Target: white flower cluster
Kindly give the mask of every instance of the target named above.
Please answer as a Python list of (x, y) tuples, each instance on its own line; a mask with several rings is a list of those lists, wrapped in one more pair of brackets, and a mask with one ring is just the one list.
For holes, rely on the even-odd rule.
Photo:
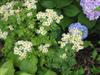
[(36, 6), (37, 1), (35, 0), (25, 0), (25, 4), (24, 2), (23, 6), (26, 6), (28, 10), (34, 9), (38, 8)]
[(28, 41), (25, 41), (21, 40), (15, 43), (14, 51), (14, 54), (18, 55), (20, 60), (23, 60), (25, 57), (26, 59), (27, 53), (32, 51), (32, 43)]
[(20, 11), (19, 9), (15, 10), (13, 10), (13, 6), (14, 6), (16, 2), (14, 1), (10, 2), (7, 2), (4, 6), (3, 4), (0, 8), (0, 13), (3, 17), (3, 19), (7, 21), (9, 16), (14, 15), (17, 13), (21, 12)]
[(50, 44), (44, 44), (46, 45), (41, 44), (38, 48), (42, 53), (47, 53), (48, 51), (49, 46), (50, 48)]
[(56, 13), (58, 12), (56, 12), (52, 9), (46, 9), (46, 12), (40, 12), (36, 15), (38, 20), (40, 20), (41, 24), (42, 22), (42, 27), (39, 27), (41, 28), (37, 30), (37, 33), (40, 34), (45, 35), (47, 33), (44, 27), (49, 27), (53, 22), (60, 23), (60, 20), (64, 18), (63, 17), (61, 14), (60, 16)]
[[(59, 47), (63, 48), (67, 45), (65, 44), (72, 44), (72, 49), (76, 50), (77, 53), (79, 50), (84, 48), (83, 44), (84, 44), (82, 40), (82, 32), (78, 31), (80, 30), (74, 29), (73, 28), (73, 33), (69, 33), (65, 34), (65, 32), (62, 36), (61, 41), (57, 42), (60, 43), (61, 46)], [(77, 34), (78, 33), (80, 34)]]
[(0, 31), (0, 39), (6, 39), (8, 34), (8, 32), (4, 31), (6, 32), (2, 32), (1, 28)]
[(60, 20), (64, 18), (63, 17), (61, 14), (60, 16), (56, 13), (58, 12), (56, 12), (52, 9), (46, 9), (46, 12), (40, 12), (36, 15), (38, 20), (40, 20), (41, 23), (42, 21), (42, 25), (45, 26), (50, 26), (53, 22), (60, 23)]

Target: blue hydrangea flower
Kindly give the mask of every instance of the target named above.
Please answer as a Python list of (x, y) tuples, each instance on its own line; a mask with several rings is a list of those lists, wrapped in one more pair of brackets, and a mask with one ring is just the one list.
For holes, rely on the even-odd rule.
[(80, 4), (82, 7), (84, 14), (86, 14), (86, 15), (89, 19), (90, 20), (97, 20), (100, 16), (100, 11), (96, 11), (95, 9), (99, 6), (100, 6), (100, 0), (81, 0), (80, 3)]
[[(70, 31), (74, 30), (72, 29), (77, 29), (82, 32), (82, 39), (83, 39), (87, 38), (88, 34), (88, 30), (86, 26), (82, 25), (78, 22), (77, 23), (73, 23), (69, 26), (68, 31), (69, 29), (69, 33), (75, 33)], [(77, 34), (78, 34), (78, 33), (77, 32)]]

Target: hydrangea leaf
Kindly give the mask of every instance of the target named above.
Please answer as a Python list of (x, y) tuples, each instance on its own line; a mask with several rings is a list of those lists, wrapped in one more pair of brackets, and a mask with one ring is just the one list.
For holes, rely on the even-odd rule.
[(54, 2), (56, 6), (56, 8), (61, 8), (66, 6), (72, 3), (73, 0), (54, 0)]
[(58, 75), (54, 72), (49, 70), (43, 75)]
[(64, 17), (64, 20), (63, 18), (60, 24), (63, 30), (66, 30), (66, 26), (67, 27), (74, 21), (70, 18), (66, 17)]
[(78, 17), (78, 22), (79, 22), (85, 25), (90, 29), (91, 29), (95, 26), (96, 22), (94, 21), (89, 21), (89, 20), (84, 14), (80, 14)]
[(20, 72), (22, 71), (18, 72), (17, 71), (16, 75), (33, 75), (25, 72)]
[(55, 6), (54, 2), (52, 1), (54, 0), (43, 0), (41, 3), (42, 6), (46, 8), (54, 8)]
[(36, 56), (32, 56), (30, 59), (26, 59), (21, 62), (19, 66), (20, 70), (31, 74), (35, 74), (35, 73), (37, 70), (37, 65), (38, 61)]
[(70, 5), (66, 7), (62, 10), (64, 10), (64, 14), (67, 16), (72, 17), (77, 16), (75, 15), (79, 14), (80, 11), (78, 7), (74, 5)]
[(0, 68), (0, 75), (14, 75), (15, 69), (14, 71), (13, 62), (12, 61), (8, 61), (4, 63)]

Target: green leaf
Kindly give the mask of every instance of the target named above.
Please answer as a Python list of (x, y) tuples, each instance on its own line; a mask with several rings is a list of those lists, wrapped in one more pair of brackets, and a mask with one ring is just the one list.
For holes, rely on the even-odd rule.
[(95, 59), (97, 55), (97, 51), (95, 49), (92, 53), (92, 58)]
[(99, 11), (100, 11), (100, 6), (97, 6), (99, 7), (95, 7), (97, 8), (94, 10)]
[(14, 75), (15, 69), (14, 71), (13, 62), (12, 61), (8, 61), (4, 63), (0, 68), (0, 75)]
[(49, 70), (43, 75), (58, 75), (54, 72)]
[(63, 30), (67, 30), (68, 29), (64, 29), (69, 26), (73, 21), (71, 18), (65, 17), (64, 16), (64, 20), (63, 18), (60, 24)]
[(84, 69), (82, 68), (77, 69), (79, 70), (71, 71), (73, 72), (69, 75), (84, 75)]
[(14, 34), (12, 32), (11, 35), (7, 37), (6, 41), (5, 39), (4, 49), (5, 50), (3, 50), (5, 54), (9, 52), (11, 49), (12, 51), (12, 49), (14, 42)]
[(78, 7), (74, 5), (70, 5), (66, 7), (63, 9), (65, 15), (71, 17), (73, 17), (77, 15), (77, 13), (78, 15), (80, 11)]
[(34, 46), (39, 45), (43, 43), (55, 43), (55, 41), (54, 40), (50, 40), (49, 37), (50, 36), (43, 36), (42, 35), (32, 38), (32, 42)]
[(51, 0), (43, 0), (41, 3), (42, 6), (46, 8), (54, 8), (55, 6), (54, 2)]
[(97, 59), (98, 62), (100, 62), (100, 54)]
[(80, 14), (78, 17), (78, 22), (79, 22), (85, 25), (90, 29), (91, 29), (95, 26), (96, 22), (94, 21), (89, 21), (89, 20), (84, 14)]
[(81, 68), (76, 72), (77, 74), (75, 75), (83, 75), (84, 74), (84, 70), (85, 69)]
[(56, 6), (56, 8), (61, 8), (67, 6), (72, 3), (73, 0), (54, 0), (54, 2)]
[(21, 71), (23, 71), (31, 74), (35, 74), (35, 73), (37, 70), (37, 65), (38, 61), (36, 56), (32, 56), (30, 59), (26, 59), (21, 62), (19, 66)]
[(84, 47), (86, 48), (90, 46), (93, 46), (91, 42), (92, 41), (84, 41)]
[(22, 71), (18, 72), (17, 71), (16, 75), (33, 75), (25, 72), (20, 72)]
[(94, 74), (100, 73), (100, 68), (93, 67), (91, 70), (93, 73)]

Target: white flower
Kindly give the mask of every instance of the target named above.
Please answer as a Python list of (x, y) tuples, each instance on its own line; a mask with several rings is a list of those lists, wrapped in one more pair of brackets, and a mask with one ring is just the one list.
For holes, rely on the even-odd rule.
[(38, 21), (39, 19), (41, 23), (42, 21), (42, 25), (45, 26), (50, 26), (53, 22), (60, 23), (60, 21), (63, 17), (61, 14), (60, 16), (56, 13), (58, 12), (56, 12), (52, 9), (46, 9), (46, 11), (44, 12), (38, 12), (37, 16), (36, 14)]
[(4, 31), (6, 32), (2, 32), (1, 28), (0, 30), (0, 39), (4, 39), (5, 40), (7, 38), (8, 32)]
[[(81, 35), (81, 32), (77, 30), (73, 30), (76, 32), (71, 33), (67, 33), (66, 35), (65, 32), (62, 36), (61, 41), (57, 42), (59, 43), (61, 48), (63, 48), (68, 44), (72, 44), (72, 49), (76, 50), (76, 52), (77, 52), (85, 47), (82, 45), (85, 43), (83, 43), (80, 33)], [(79, 34), (78, 36), (76, 33), (77, 31)]]
[(46, 9), (46, 11), (44, 12), (38, 12), (38, 14), (36, 16), (39, 21), (40, 19), (40, 21), (42, 24), (42, 29), (41, 26), (39, 30), (37, 30), (37, 33), (44, 35), (47, 33), (46, 29), (45, 31), (43, 27), (49, 27), (53, 22), (58, 23), (60, 23), (60, 21), (63, 17), (61, 14), (60, 16), (56, 13), (58, 12), (56, 12), (52, 9)]
[(36, 33), (39, 34), (44, 35), (48, 32), (43, 28), (45, 27), (39, 27), (41, 28), (37, 30)]
[(28, 10), (34, 9), (38, 8), (36, 6), (37, 1), (35, 0), (25, 0), (25, 4), (24, 2), (23, 6), (26, 6)]
[(0, 14), (4, 17), (2, 19), (6, 21), (7, 21), (9, 16), (14, 15), (16, 14), (14, 13), (18, 13), (18, 10), (20, 11), (18, 8), (17, 10), (13, 10), (13, 6), (15, 5), (16, 1), (10, 1), (12, 2), (7, 2), (6, 4), (1, 6), (0, 9)]
[(32, 51), (32, 43), (28, 41), (25, 41), (21, 40), (15, 43), (14, 51), (14, 54), (18, 55), (20, 57), (18, 58), (22, 60), (26, 58), (27, 54), (27, 53)]
[(48, 51), (49, 46), (50, 48), (50, 44), (44, 44), (46, 45), (41, 44), (38, 48), (42, 53), (47, 53)]
[(38, 14), (36, 16), (38, 20), (43, 19), (47, 18), (46, 17), (45, 13), (41, 12), (38, 12)]

